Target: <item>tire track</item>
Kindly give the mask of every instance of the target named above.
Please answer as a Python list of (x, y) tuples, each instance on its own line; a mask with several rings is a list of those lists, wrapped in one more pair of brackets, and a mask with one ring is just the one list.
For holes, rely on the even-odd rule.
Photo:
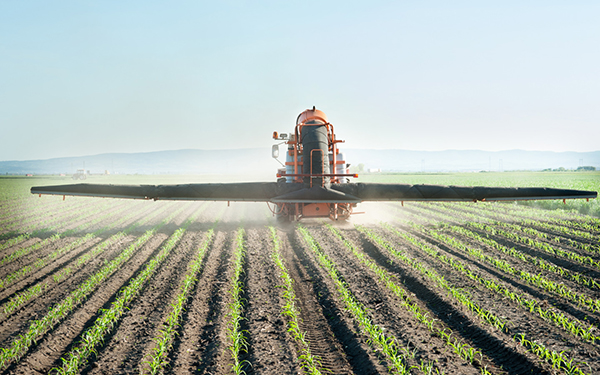
[(367, 345), (356, 333), (357, 327), (346, 318), (342, 307), (338, 306), (335, 301), (330, 288), (324, 280), (325, 277), (306, 254), (306, 250), (298, 241), (296, 232), (291, 232), (286, 236), (282, 236), (281, 254), (287, 264), (290, 275), (294, 280), (294, 290), (298, 299), (302, 321), (300, 325), (301, 331), (305, 331), (313, 356), (320, 358), (323, 369), (328, 369), (337, 374), (351, 373), (372, 374), (387, 373), (386, 369), (379, 362)]
[[(535, 357), (518, 346), (509, 338), (481, 324), (478, 318), (448, 297), (445, 293), (438, 294), (437, 288), (419, 274), (411, 269), (403, 268), (400, 263), (392, 259), (387, 252), (357, 233), (354, 242), (361, 245), (364, 252), (380, 266), (395, 274), (403, 283), (409, 291), (426, 304), (427, 308), (434, 313), (436, 318), (442, 321), (453, 331), (459, 333), (492, 360), (497, 367), (505, 370), (512, 374), (523, 374), (527, 373), (546, 374), (550, 373), (544, 365), (540, 365)], [(390, 243), (397, 244), (396, 238), (391, 238)], [(384, 238), (390, 237), (384, 234)]]

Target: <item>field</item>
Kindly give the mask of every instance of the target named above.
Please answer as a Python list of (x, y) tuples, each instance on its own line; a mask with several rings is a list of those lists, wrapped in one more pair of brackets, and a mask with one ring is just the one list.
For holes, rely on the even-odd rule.
[[(137, 201), (29, 195), (29, 186), (73, 182), (68, 178), (0, 178), (0, 372), (8, 374), (152, 374), (159, 373), (228, 374), (232, 373), (263, 374), (600, 374), (600, 212), (597, 201), (522, 204), (504, 203), (386, 203), (360, 205), (357, 211), (367, 211), (344, 223), (315, 220), (283, 225), (275, 222), (265, 203)], [(480, 173), (453, 175), (370, 175), (362, 181), (522, 186), (554, 186), (600, 191), (600, 174)], [(176, 183), (176, 177), (146, 176), (114, 176), (101, 181), (101, 176), (89, 182), (148, 183)]]

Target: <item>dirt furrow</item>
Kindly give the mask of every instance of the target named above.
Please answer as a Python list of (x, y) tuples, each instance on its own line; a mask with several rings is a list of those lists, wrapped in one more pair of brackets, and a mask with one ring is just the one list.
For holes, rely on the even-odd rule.
[(337, 374), (351, 373), (372, 374), (387, 373), (387, 369), (383, 366), (368, 345), (365, 339), (359, 335), (357, 326), (348, 316), (343, 307), (336, 299), (336, 289), (328, 280), (328, 275), (322, 272), (319, 267), (307, 254), (307, 249), (295, 231), (289, 231), (287, 236), (282, 236), (282, 255), (288, 267), (290, 275), (294, 280), (294, 290), (298, 299), (302, 323), (299, 328), (305, 332), (313, 355), (320, 358), (323, 367)]
[(39, 319), (45, 314), (52, 305), (66, 297), (91, 275), (104, 264), (104, 259), (110, 261), (120, 253), (122, 249), (135, 240), (135, 236), (130, 236), (112, 245), (108, 250), (106, 258), (98, 259), (93, 262), (88, 269), (76, 271), (70, 278), (59, 283), (50, 283), (48, 288), (38, 297), (27, 303), (13, 314), (3, 318), (0, 324), (0, 345), (4, 347), (22, 332), (27, 329), (32, 320)]
[(108, 308), (117, 293), (143, 266), (149, 259), (157, 253), (161, 245), (169, 236), (161, 233), (156, 235), (135, 254), (133, 258), (97, 289), (86, 302), (72, 313), (58, 326), (39, 341), (37, 345), (17, 364), (10, 367), (8, 373), (13, 374), (46, 374), (59, 363), (61, 356), (77, 343), (76, 339), (87, 327), (91, 325), (98, 316), (100, 309)]
[(186, 232), (180, 242), (173, 250), (169, 257), (131, 305), (116, 329), (104, 341), (105, 346), (99, 350), (95, 360), (90, 363), (84, 371), (89, 370), (89, 374), (102, 374), (109, 372), (124, 374), (138, 374), (146, 353), (160, 330), (165, 319), (165, 315), (169, 313), (173, 297), (177, 295), (179, 286), (189, 263), (193, 258), (194, 251), (202, 237), (202, 233), (194, 232)]
[[(444, 372), (448, 374), (479, 374), (481, 370), (472, 366), (452, 352), (439, 337), (432, 335), (425, 325), (421, 325), (413, 318), (413, 314), (401, 306), (401, 301), (388, 289), (378, 283), (369, 269), (361, 264), (344, 246), (339, 240), (331, 238), (331, 233), (320, 225), (310, 229), (314, 236), (319, 242), (325, 251), (335, 262), (338, 270), (347, 283), (358, 300), (366, 306), (372, 306), (370, 311), (373, 322), (385, 328), (386, 332), (397, 339), (400, 346), (408, 348), (414, 353), (416, 362), (410, 365), (417, 365), (422, 362), (428, 363), (443, 364)], [(494, 368), (492, 363), (486, 360), (485, 363), (490, 371)], [(401, 281), (396, 283), (402, 285)]]
[(203, 269), (182, 319), (180, 334), (173, 347), (173, 354), (169, 357), (172, 371), (176, 373), (184, 373), (207, 374), (216, 373), (218, 362), (217, 356), (225, 350), (225, 344), (222, 340), (221, 333), (223, 329), (226, 310), (225, 299), (225, 293), (230, 272), (231, 244), (233, 232), (227, 232), (217, 228), (214, 241), (207, 255)]
[[(451, 255), (471, 265), (475, 266), (484, 273), (489, 274), (491, 278), (503, 282), (524, 293), (540, 301), (546, 301), (549, 306), (553, 306), (566, 314), (578, 319), (589, 323), (600, 324), (600, 312), (592, 312), (573, 302), (543, 289), (527, 283), (516, 277), (498, 270), (488, 264), (472, 258), (466, 254), (438, 241), (423, 233), (411, 232), (416, 236), (424, 240)], [(541, 274), (551, 280), (567, 285), (572, 290), (585, 295), (594, 294), (590, 290), (579, 285), (571, 283), (555, 275), (544, 272), (529, 264), (516, 262), (514, 258), (509, 257), (502, 253), (495, 253), (492, 249), (488, 249), (490, 254), (511, 264), (516, 268), (522, 270), (527, 271), (533, 275)], [(467, 282), (467, 280), (459, 276), (456, 276), (456, 283)]]
[(297, 361), (291, 360), (297, 357), (291, 337), (287, 333), (286, 325), (281, 313), (282, 301), (277, 287), (280, 283), (270, 256), (272, 244), (267, 241), (269, 234), (268, 230), (264, 228), (258, 229), (247, 229), (247, 260), (245, 272), (246, 276), (246, 297), (247, 302), (245, 314), (248, 333), (249, 350), (246, 358), (251, 363), (251, 370), (247, 370), (248, 373), (274, 374), (296, 374), (300, 372)]
[[(356, 233), (354, 241), (361, 244), (363, 251), (367, 254), (380, 266), (395, 274), (398, 279), (402, 280), (407, 289), (417, 298), (425, 303), (428, 309), (434, 313), (436, 318), (442, 321), (451, 329), (484, 353), (498, 367), (515, 374), (536, 373), (549, 373), (547, 366), (540, 364), (537, 358), (524, 350), (505, 335), (483, 323), (470, 311), (449, 296), (446, 291), (440, 289), (431, 281), (412, 268), (407, 267), (401, 262), (392, 257), (388, 252)], [(411, 250), (412, 246), (405, 243), (391, 235), (380, 232), (381, 236), (400, 249)], [(423, 254), (410, 251), (421, 263), (424, 259)], [(353, 237), (355, 233), (348, 233), (349, 238)], [(462, 285), (468, 288), (468, 283)]]
[[(435, 261), (430, 261), (428, 256), (424, 256), (423, 261), (427, 263), (453, 285), (469, 290), (471, 298), (479, 304), (494, 312), (497, 316), (501, 316), (510, 323), (510, 332), (523, 332), (557, 352), (565, 351), (569, 352), (569, 357), (578, 362), (587, 362), (594, 370), (598, 365), (598, 360), (591, 360), (599, 348), (571, 335), (566, 331), (543, 319), (537, 314), (532, 314), (515, 304), (483, 288), (478, 284), (462, 275)], [(463, 261), (468, 261), (472, 265), (477, 265), (482, 277), (501, 283), (503, 281), (513, 282), (513, 286), (521, 286), (514, 289), (522, 292), (527, 296), (532, 290), (525, 285), (520, 284), (514, 278), (503, 275), (476, 261), (465, 257), (451, 248), (434, 240), (427, 239), (429, 243), (439, 249), (455, 256)], [(545, 294), (541, 295), (546, 297), (554, 303), (554, 297)], [(588, 315), (585, 321), (589, 322), (590, 315)], [(545, 302), (547, 307), (553, 306), (549, 303)], [(538, 301), (549, 301), (542, 298)], [(578, 348), (577, 352), (572, 350)], [(530, 295), (528, 298), (533, 299)]]

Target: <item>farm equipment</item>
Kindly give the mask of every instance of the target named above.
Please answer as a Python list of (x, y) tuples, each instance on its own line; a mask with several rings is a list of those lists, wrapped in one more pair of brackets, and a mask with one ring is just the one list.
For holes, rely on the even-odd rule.
[(75, 174), (72, 175), (72, 179), (75, 180), (84, 180), (87, 178), (87, 174), (85, 170), (86, 169), (78, 169)]
[(564, 199), (588, 199), (597, 197), (597, 192), (567, 189), (544, 188), (484, 187), (365, 183), (349, 183), (350, 179), (359, 175), (348, 173), (348, 164), (337, 146), (344, 141), (336, 138), (333, 125), (329, 122), (325, 113), (313, 107), (302, 112), (297, 118), (294, 132), (290, 134), (274, 132), (272, 137), (281, 143), (272, 147), (272, 157), (279, 157), (279, 145), (285, 144), (285, 168), (278, 169), (276, 182), (220, 183), (165, 185), (118, 185), (84, 184), (32, 187), (31, 194), (43, 194), (161, 200), (262, 201), (272, 205), (272, 211), (279, 220), (294, 221), (304, 218), (329, 218), (333, 220), (344, 220), (350, 217), (358, 203), (365, 201), (482, 201)]

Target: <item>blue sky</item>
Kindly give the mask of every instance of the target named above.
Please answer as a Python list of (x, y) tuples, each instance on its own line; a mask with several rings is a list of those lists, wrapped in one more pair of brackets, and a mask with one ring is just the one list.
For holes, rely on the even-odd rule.
[(394, 148), (416, 150), (474, 149), (494, 151), (512, 149), (563, 151), (592, 151), (600, 149), (600, 2), (517, 1), (489, 2), (467, 1), (335, 1), (319, 2), (271, 1), (167, 2), (137, 1), (0, 1), (0, 160), (21, 160), (118, 152), (139, 152), (193, 148), (204, 149), (271, 147), (271, 131), (290, 132), (299, 112), (314, 105), (325, 112), (348, 148)]

